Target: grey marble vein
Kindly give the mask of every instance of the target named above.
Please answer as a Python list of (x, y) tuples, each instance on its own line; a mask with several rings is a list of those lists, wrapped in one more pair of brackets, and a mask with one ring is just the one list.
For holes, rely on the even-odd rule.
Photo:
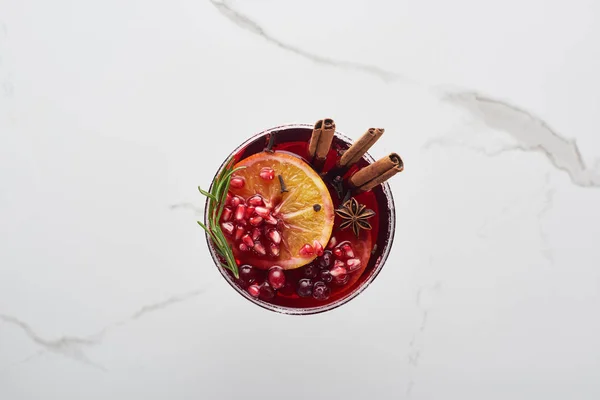
[(146, 315), (192, 299), (206, 292), (207, 289), (198, 289), (178, 295), (172, 296), (162, 301), (142, 306), (141, 308), (134, 312), (128, 317), (124, 319), (108, 325), (100, 330), (96, 333), (90, 336), (92, 338), (99, 341), (110, 331), (116, 328), (124, 326), (141, 318)]
[(319, 64), (367, 73), (381, 79), (386, 82), (401, 80), (408, 82), (414, 82), (396, 72), (387, 70), (375, 65), (365, 64), (342, 60), (338, 60), (333, 58), (316, 54), (280, 40), (269, 33), (259, 24), (246, 15), (234, 9), (228, 2), (221, 0), (210, 0), (220, 13), (239, 27), (260, 37), (272, 44), (282, 49)]
[(85, 353), (85, 349), (93, 346), (101, 344), (103, 339), (110, 330), (124, 326), (141, 318), (149, 314), (192, 299), (206, 292), (207, 289), (198, 289), (178, 295), (172, 296), (162, 301), (153, 303), (143, 306), (124, 319), (110, 324), (93, 334), (86, 337), (64, 336), (54, 340), (44, 339), (32, 329), (30, 325), (15, 317), (10, 315), (0, 314), (0, 321), (16, 326), (22, 330), (28, 338), (42, 348), (42, 351), (36, 353), (4, 369), (9, 369), (13, 366), (27, 362), (33, 359), (45, 351), (60, 355), (82, 363), (99, 369), (103, 371), (108, 371), (105, 367), (91, 360)]
[(95, 340), (70, 336), (63, 336), (57, 339), (53, 340), (44, 339), (39, 335), (26, 323), (12, 316), (0, 314), (0, 318), (3, 322), (17, 326), (24, 332), (29, 339), (47, 351), (64, 356), (71, 359), (105, 371), (107, 370), (103, 366), (90, 360), (84, 352), (84, 348), (98, 344)]
[[(495, 156), (510, 151), (537, 152), (543, 154), (554, 167), (568, 174), (572, 183), (581, 187), (600, 187), (600, 170), (597, 164), (591, 168), (587, 166), (574, 139), (567, 139), (550, 127), (544, 120), (525, 110), (506, 102), (474, 92), (457, 92), (444, 95), (444, 100), (464, 108), (491, 128), (503, 131), (511, 135), (518, 143), (507, 145), (497, 151), (489, 152), (475, 146), (467, 146), (491, 156)], [(429, 142), (426, 147), (433, 143)], [(443, 144), (441, 141), (436, 144)]]
[[(507, 146), (498, 151), (486, 154), (496, 155), (509, 151), (539, 152), (545, 155), (554, 167), (567, 173), (574, 184), (583, 187), (600, 187), (600, 168), (597, 162), (594, 168), (588, 168), (581, 155), (575, 140), (567, 139), (551, 128), (545, 121), (521, 108), (506, 102), (472, 91), (455, 92), (442, 90), (441, 95), (444, 100), (462, 106), (489, 126), (507, 132), (517, 140), (518, 144)], [(211, 4), (215, 6), (219, 12), (242, 29), (261, 37), (268, 42), (280, 48), (320, 64), (368, 73), (378, 77), (387, 82), (401, 79), (407, 81), (413, 81), (398, 73), (373, 65), (350, 62), (319, 55), (282, 41), (270, 34), (258, 23), (235, 9), (226, 0), (210, 0)]]
[(0, 371), (0, 375), (19, 366), (27, 363), (40, 356), (46, 352), (43, 350), (38, 350), (34, 352), (25, 357), (18, 361), (16, 361), (3, 367)]

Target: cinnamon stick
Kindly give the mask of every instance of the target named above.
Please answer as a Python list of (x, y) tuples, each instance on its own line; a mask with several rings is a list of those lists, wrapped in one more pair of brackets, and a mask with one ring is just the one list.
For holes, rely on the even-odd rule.
[(369, 128), (363, 135), (363, 136), (354, 143), (342, 156), (339, 161), (339, 166), (344, 167), (349, 167), (358, 162), (377, 140), (381, 137), (384, 132), (384, 128)]
[(312, 161), (322, 165), (326, 158), (332, 143), (335, 131), (335, 122), (331, 119), (327, 118), (316, 122), (312, 134), (309, 144), (309, 157)]
[(349, 178), (348, 183), (359, 192), (370, 190), (389, 179), (397, 173), (403, 171), (403, 162), (399, 155), (395, 153), (392, 153), (387, 156), (361, 169)]

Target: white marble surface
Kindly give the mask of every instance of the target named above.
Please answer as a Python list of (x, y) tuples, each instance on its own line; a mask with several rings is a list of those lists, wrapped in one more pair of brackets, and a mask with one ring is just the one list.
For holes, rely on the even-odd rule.
[[(0, 399), (462, 399), (599, 399), (600, 389), (600, 2), (595, 0), (550, 1), (536, 0), (325, 1), (221, 0), (132, 1), (0, 0)], [(312, 122), (327, 115), (335, 119), (340, 130), (355, 137), (371, 125), (386, 127), (386, 134), (371, 152), (376, 158), (394, 150), (402, 154), (407, 170), (392, 181), (399, 219), (392, 257), (373, 285), (363, 295), (333, 312), (310, 317), (286, 317), (263, 310), (242, 299), (225, 283), (211, 262), (193, 207), (202, 205), (195, 187), (208, 184), (215, 170), (234, 145), (257, 131), (285, 122)]]

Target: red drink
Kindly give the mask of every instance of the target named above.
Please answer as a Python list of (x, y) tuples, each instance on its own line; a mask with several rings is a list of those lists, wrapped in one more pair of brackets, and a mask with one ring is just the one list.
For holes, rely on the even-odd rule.
[[(321, 250), (316, 242), (313, 247), (307, 243), (307, 252), (321, 254), (306, 265), (291, 269), (277, 268), (282, 234), (286, 228), (284, 223), (275, 221), (269, 226), (268, 218), (274, 218), (264, 210), (258, 196), (236, 196), (236, 186), (244, 184), (233, 178), (230, 188), (231, 192), (220, 220), (228, 243), (233, 247), (240, 278), (235, 277), (231, 271), (222, 267), (222, 258), (218, 255), (208, 233), (207, 239), (212, 256), (224, 277), (243, 296), (261, 306), (271, 310), (291, 314), (308, 314), (326, 311), (345, 303), (357, 295), (374, 279), (381, 269), (389, 252), (394, 237), (395, 219), (392, 195), (388, 185), (384, 183), (368, 191), (359, 193), (353, 192), (351, 197), (346, 179), (359, 169), (374, 161), (368, 154), (346, 171), (335, 166), (341, 153), (350, 147), (351, 140), (336, 133), (325, 163), (319, 172), (331, 197), (334, 209), (338, 210), (351, 207), (353, 200), (362, 212), (371, 228), (354, 231), (349, 223), (346, 229), (340, 229), (348, 218), (343, 212), (336, 214), (331, 235)], [(308, 163), (308, 144), (312, 131), (312, 125), (286, 125), (263, 132), (250, 139), (232, 153), (236, 163), (265, 150), (267, 138), (274, 137), (272, 148), (275, 154), (290, 153)], [(277, 179), (268, 168), (262, 168), (260, 174), (263, 179)], [(320, 205), (315, 204), (315, 211), (320, 212)], [(208, 200), (205, 221), (208, 220)], [(272, 211), (275, 215), (276, 206)]]

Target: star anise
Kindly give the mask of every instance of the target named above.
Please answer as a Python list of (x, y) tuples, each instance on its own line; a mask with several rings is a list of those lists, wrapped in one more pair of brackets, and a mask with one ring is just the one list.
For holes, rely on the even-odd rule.
[(352, 226), (353, 231), (358, 238), (360, 229), (371, 230), (372, 228), (370, 224), (367, 220), (375, 215), (374, 211), (370, 209), (366, 209), (366, 206), (358, 203), (356, 199), (352, 197), (341, 206), (340, 208), (335, 210), (335, 213), (343, 219), (343, 221), (340, 225), (341, 230), (342, 229)]

